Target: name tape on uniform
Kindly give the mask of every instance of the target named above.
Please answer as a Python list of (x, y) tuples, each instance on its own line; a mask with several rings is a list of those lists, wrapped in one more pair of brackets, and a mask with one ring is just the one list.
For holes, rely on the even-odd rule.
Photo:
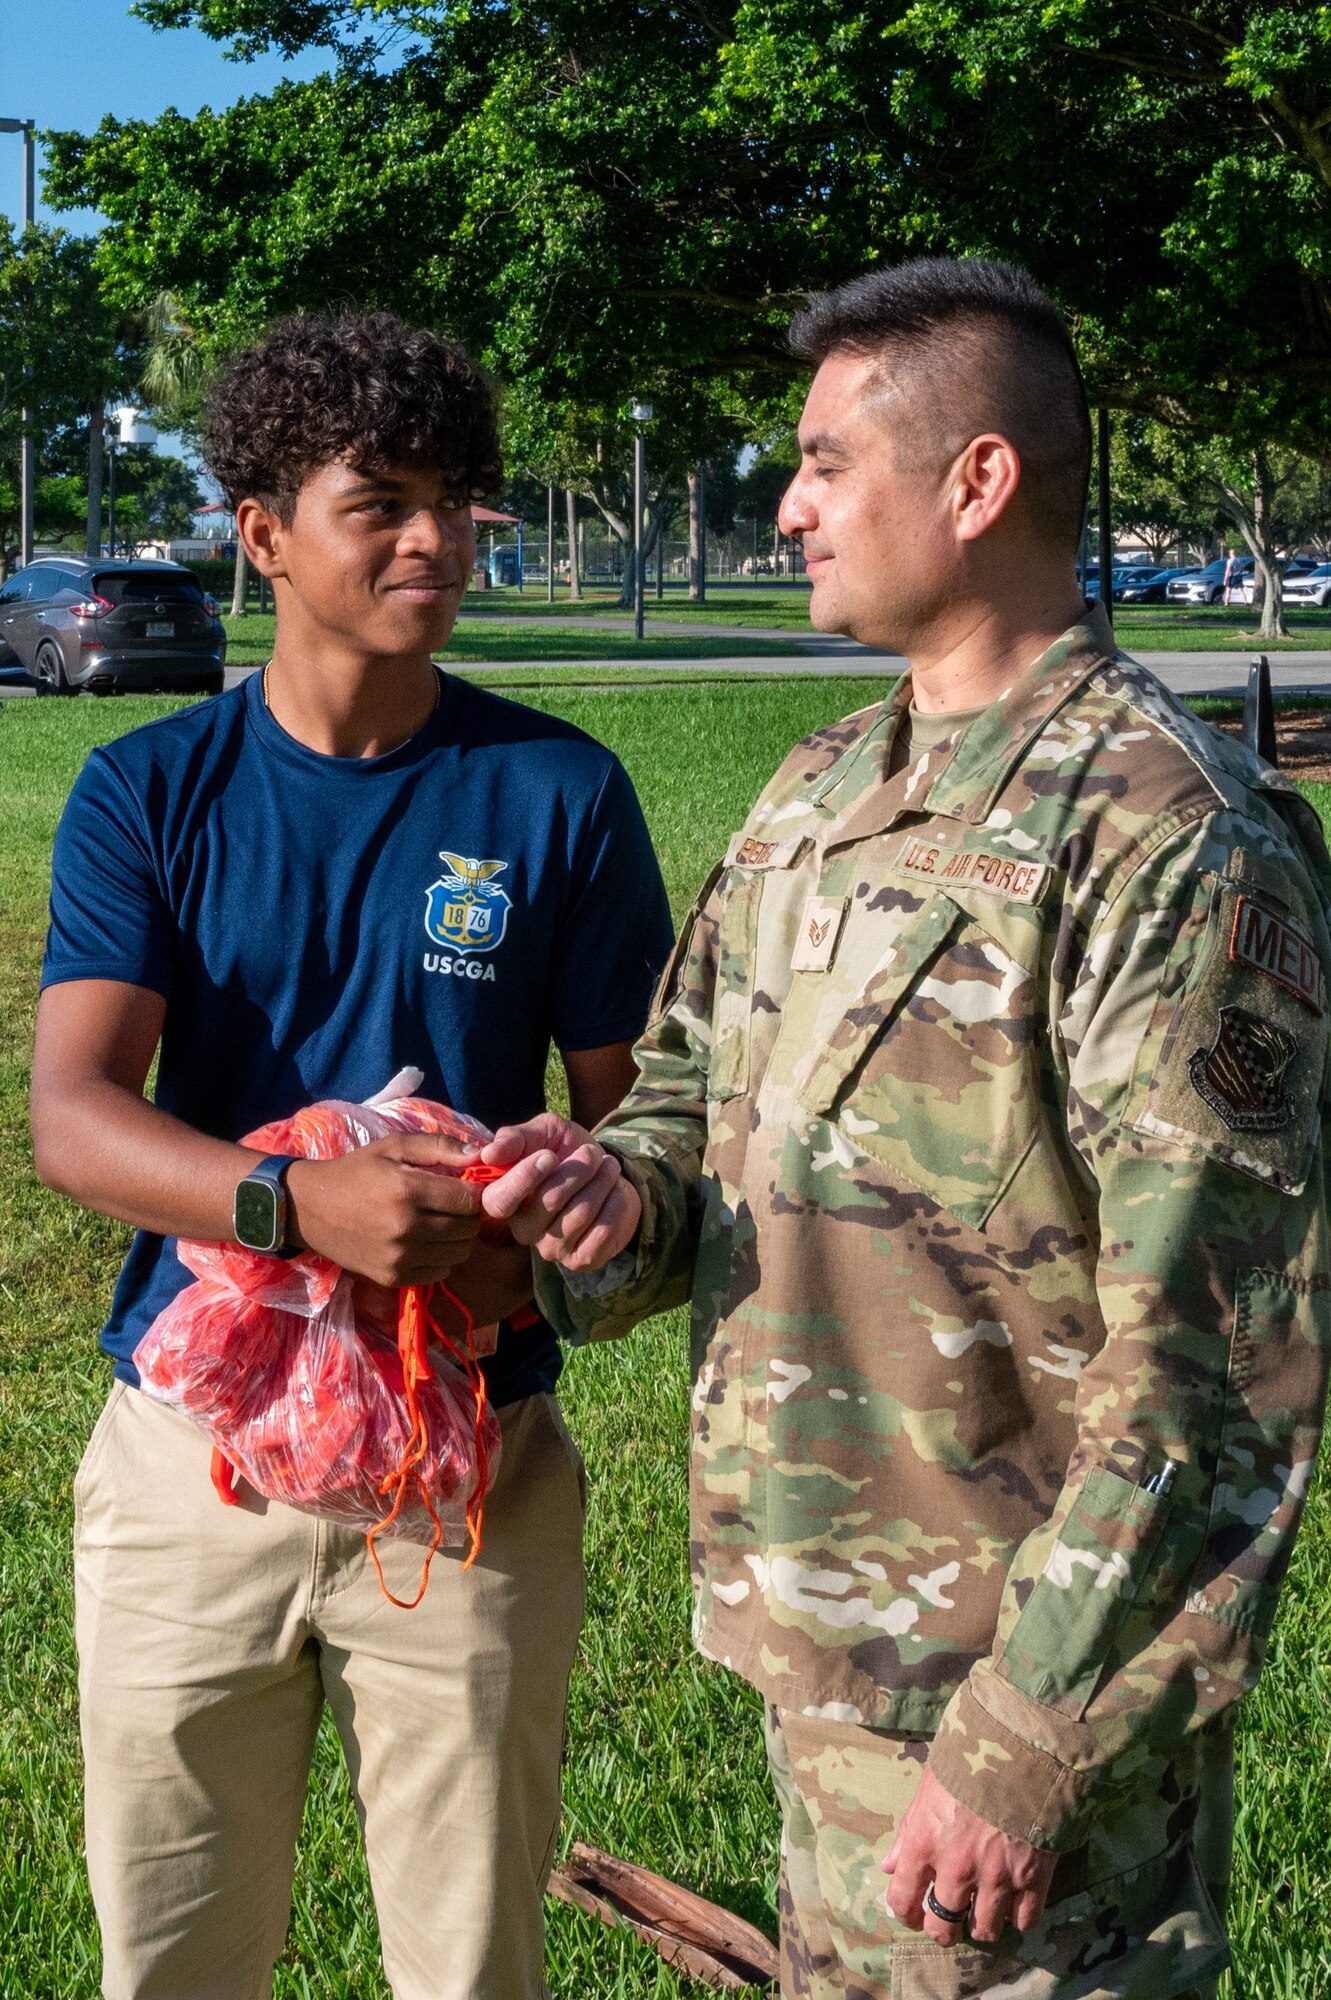
[(731, 837), (726, 856), (726, 865), (755, 869), (785, 868), (791, 865), (806, 843), (806, 835), (795, 835), (779, 840), (768, 840), (740, 832)]
[(1237, 902), (1229, 947), (1229, 959), (1257, 972), (1299, 999), (1303, 1004), (1320, 1017), (1326, 1010), (1325, 979), (1310, 939), (1295, 925), (1240, 893)]
[(906, 837), (892, 864), (894, 871), (941, 886), (963, 886), (978, 889), (1006, 900), (1032, 904), (1037, 900), (1051, 871), (1047, 865), (976, 849), (955, 849), (913, 836)]
[(842, 898), (811, 897), (806, 900), (800, 920), (800, 925), (790, 963), (793, 971), (820, 971), (828, 969), (832, 962), (846, 908), (846, 901)]

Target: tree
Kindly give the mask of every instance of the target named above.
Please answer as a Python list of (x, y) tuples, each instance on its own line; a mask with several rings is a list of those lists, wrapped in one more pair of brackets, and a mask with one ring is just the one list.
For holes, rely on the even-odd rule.
[[(48, 190), (56, 200), (97, 203), (112, 219), (100, 256), (115, 295), (134, 306), (166, 288), (224, 345), (279, 308), (357, 296), (463, 332), (509, 385), (528, 384), (548, 407), (612, 410), (652, 388), (658, 407), (704, 383), (749, 439), (762, 436), (794, 379), (782, 328), (805, 292), (913, 251), (991, 252), (1027, 263), (1074, 318), (1096, 399), (1228, 442), (1245, 456), (1272, 445), (1319, 450), (1331, 416), (1331, 16), (1320, 6), (1236, 0), (912, 0), (588, 0), (436, 7), (415, 0), (140, 0), (143, 17), (164, 28), (193, 23), (243, 57), (267, 48), (327, 47), (330, 73), (229, 109), (53, 138)], [(377, 62), (374, 35), (414, 38), (397, 68)]]
[[(125, 320), (106, 305), (98, 273), (94, 243), (38, 225), (18, 234), (0, 227), (0, 570), (8, 566), (19, 546), (18, 461), (21, 409), (27, 406), (37, 432), (40, 476), (43, 440), (83, 418), (122, 382), (134, 366)], [(34, 499), (40, 503), (43, 489), (41, 478)]]
[[(535, 383), (545, 404), (616, 411), (634, 395), (650, 394), (662, 410), (723, 379), (726, 405), (749, 429), (748, 403), (784, 393), (793, 373), (782, 332), (798, 290), (779, 290), (779, 246), (752, 223), (764, 209), (785, 214), (790, 241), (803, 242), (799, 168), (711, 115), (734, 9), (612, 0), (557, 0), (541, 14), (508, 0), (489, 8), (424, 9), (395, 0), (381, 4), (149, 3), (139, 10), (158, 26), (193, 22), (245, 53), (326, 42), (339, 56), (330, 74), (190, 120), (170, 112), (151, 124), (104, 122), (94, 136), (50, 135), (47, 193), (56, 203), (95, 199), (111, 218), (100, 259), (116, 298), (135, 308), (168, 291), (204, 339), (225, 350), (281, 309), (360, 299), (462, 333), (508, 384)], [(389, 74), (369, 59), (356, 34), (371, 19), (384, 28), (411, 26), (419, 50)]]
[(1209, 559), (1218, 527), (1216, 493), (1203, 479), (1196, 463), (1180, 453), (1178, 435), (1154, 420), (1125, 413), (1113, 422), (1111, 454), (1111, 512), (1115, 534), (1129, 533), (1141, 541), (1152, 561), (1161, 564), (1171, 552), (1191, 551)]

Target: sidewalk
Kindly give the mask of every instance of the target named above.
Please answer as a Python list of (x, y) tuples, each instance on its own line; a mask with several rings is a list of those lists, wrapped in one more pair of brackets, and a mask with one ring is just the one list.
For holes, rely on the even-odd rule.
[[(819, 634), (797, 655), (731, 656), (641, 663), (664, 680), (675, 674), (692, 679), (746, 674), (841, 677), (880, 681), (900, 674), (906, 662), (900, 655), (873, 651), (846, 640)], [(1176, 693), (1191, 695), (1242, 695), (1255, 651), (1238, 654), (1147, 652), (1136, 655)], [(1331, 700), (1331, 650), (1270, 654), (1272, 686), (1277, 696), (1310, 695)], [(599, 658), (563, 659), (554, 664), (562, 670), (583, 671), (592, 683), (610, 688), (625, 685), (614, 680), (614, 670), (635, 665), (631, 658), (608, 662)], [(452, 669), (465, 676), (484, 671), (507, 672), (515, 686), (521, 686), (524, 667), (539, 676), (541, 662), (467, 661)], [(225, 679), (228, 689), (246, 680), (256, 667), (229, 668)], [(0, 698), (31, 697), (32, 687), (0, 685)]]

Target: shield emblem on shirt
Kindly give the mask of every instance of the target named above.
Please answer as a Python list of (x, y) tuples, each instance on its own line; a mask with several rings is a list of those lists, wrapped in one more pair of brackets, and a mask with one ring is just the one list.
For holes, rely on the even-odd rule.
[(425, 929), (431, 941), (459, 953), (491, 951), (503, 940), (512, 899), (493, 878), (509, 866), (502, 860), (465, 857), (445, 850), (439, 853), (446, 870), (426, 891)]

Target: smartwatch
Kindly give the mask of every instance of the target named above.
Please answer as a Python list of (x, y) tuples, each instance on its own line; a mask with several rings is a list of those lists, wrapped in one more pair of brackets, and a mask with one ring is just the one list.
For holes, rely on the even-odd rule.
[(289, 1204), (284, 1177), (295, 1156), (275, 1155), (264, 1158), (236, 1185), (233, 1208), (233, 1228), (235, 1239), (240, 1245), (262, 1253), (284, 1258), (294, 1257), (299, 1252), (287, 1242)]

